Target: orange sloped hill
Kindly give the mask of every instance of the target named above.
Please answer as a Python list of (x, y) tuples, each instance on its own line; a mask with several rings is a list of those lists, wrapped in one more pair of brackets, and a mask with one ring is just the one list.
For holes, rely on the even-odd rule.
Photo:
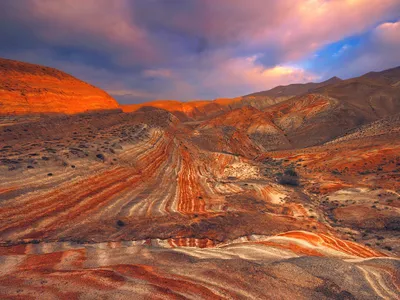
[(231, 109), (233, 104), (240, 102), (241, 98), (229, 98), (210, 100), (199, 100), (186, 102), (182, 102), (174, 100), (158, 100), (137, 104), (120, 105), (124, 112), (133, 112), (145, 106), (149, 106), (164, 109), (171, 112), (181, 112), (190, 117), (196, 117), (208, 115), (213, 115), (214, 113), (227, 111)]
[(202, 124), (202, 127), (233, 126), (240, 129), (249, 129), (254, 127), (267, 126), (276, 127), (273, 123), (268, 113), (259, 110), (251, 106), (247, 106), (242, 108), (236, 109), (214, 118), (209, 121)]
[(70, 75), (56, 69), (33, 64), (0, 58), (0, 115), (19, 114), (52, 113), (62, 113), (71, 114), (97, 110), (110, 110), (119, 108), (118, 104), (112, 97), (102, 90), (93, 86)]
[[(200, 104), (196, 102), (194, 102), (186, 103), (174, 100), (156, 100), (152, 101), (138, 104), (134, 104), (122, 105), (122, 108), (124, 112), (132, 112), (136, 111), (142, 107), (148, 106), (153, 107), (164, 109), (170, 111), (180, 111), (184, 112), (186, 108), (186, 110), (191, 110), (192, 107), (197, 107), (195, 106)], [(209, 102), (207, 101), (203, 101), (207, 103)]]

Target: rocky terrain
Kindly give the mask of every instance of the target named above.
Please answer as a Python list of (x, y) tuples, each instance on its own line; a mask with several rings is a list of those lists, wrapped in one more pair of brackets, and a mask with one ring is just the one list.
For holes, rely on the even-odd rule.
[[(9, 299), (41, 298), (86, 299), (294, 299), (398, 299), (400, 294), (400, 143), (397, 93), (396, 72), (392, 70), (348, 81), (332, 80), (316, 89), (277, 99), (271, 96), (261, 104), (247, 97), (183, 103), (161, 101), (110, 111), (108, 106), (104, 111), (61, 114), (10, 114), (0, 108), (0, 203), (0, 298)], [(359, 99), (341, 97), (337, 86), (360, 81), (383, 88), (374, 88), (369, 99), (362, 93)], [(379, 94), (382, 104), (371, 101)], [(359, 96), (358, 82), (357, 88), (348, 92)]]

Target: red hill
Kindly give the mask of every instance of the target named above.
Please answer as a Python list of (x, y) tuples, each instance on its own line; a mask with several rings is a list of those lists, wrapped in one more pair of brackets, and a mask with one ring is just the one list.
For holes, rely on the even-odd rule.
[(44, 113), (64, 113), (71, 114), (95, 110), (107, 110), (120, 108), (118, 103), (110, 96), (106, 92), (57, 69), (42, 66), (28, 63), (4, 59), (0, 59), (0, 114), (21, 114)]

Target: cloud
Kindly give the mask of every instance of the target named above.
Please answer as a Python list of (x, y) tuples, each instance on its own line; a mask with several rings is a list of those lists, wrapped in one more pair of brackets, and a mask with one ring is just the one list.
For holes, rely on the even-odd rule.
[(9, 24), (17, 24), (14, 34), (19, 35), (22, 43), (26, 35), (32, 35), (27, 41), (36, 40), (35, 46), (46, 46), (55, 50), (65, 49), (71, 53), (78, 52), (88, 55), (96, 53), (110, 60), (115, 64), (121, 66), (140, 64), (157, 60), (157, 48), (152, 43), (146, 31), (135, 23), (130, 12), (131, 8), (128, 1), (120, 0), (109, 1), (105, 0), (60, 0), (56, 1), (40, 0), (13, 1), (11, 4), (0, 4), (7, 6), (0, 15), (2, 19), (7, 20)]
[(400, 21), (396, 22), (386, 23), (380, 25), (374, 30), (372, 32), (368, 40), (356, 52), (352, 53), (354, 55), (349, 59), (354, 58), (349, 65), (350, 69), (355, 69), (356, 71), (367, 72), (373, 70), (377, 71), (397, 66), (400, 66)]
[[(281, 21), (274, 22), (274, 26), (258, 26), (263, 29), (247, 33), (247, 47), (256, 51), (265, 50), (265, 57), (261, 57), (260, 61), (268, 66), (286, 61), (293, 61), (303, 59), (322, 47), (348, 37), (365, 32), (375, 27), (378, 22), (399, 16), (400, 8), (400, 2), (396, 0), (337, 0), (325, 1), (321, 0), (291, 1), (282, 0), (282, 5), (288, 4), (291, 7), (274, 16)], [(260, 7), (258, 11), (262, 14), (265, 9)], [(271, 60), (270, 53), (273, 53), (275, 60)]]
[[(330, 62), (331, 66), (329, 66), (330, 70), (327, 74), (327, 76), (337, 75), (346, 78), (360, 75), (372, 71), (378, 71), (398, 66), (400, 66), (400, 21), (395, 22), (386, 22), (377, 26), (367, 34), (364, 37), (357, 45), (347, 48), (341, 55), (335, 56), (335, 60)], [(322, 57), (323, 60), (327, 58)]]
[(373, 37), (375, 41), (376, 44), (381, 43), (387, 46), (393, 45), (397, 47), (400, 43), (400, 21), (396, 22), (390, 22), (384, 23), (380, 25), (375, 29), (373, 33)]
[(298, 82), (308, 82), (317, 79), (317, 76), (311, 74), (300, 68), (286, 65), (279, 65), (268, 68), (257, 62), (258, 55), (248, 57), (231, 59), (218, 65), (210, 74), (206, 75), (203, 81), (200, 81), (202, 85), (216, 92), (220, 90), (219, 96), (226, 96), (231, 97), (245, 94), (251, 91), (256, 91), (265, 90), (281, 84), (288, 84)]
[(149, 92), (145, 91), (135, 90), (107, 90), (107, 91), (110, 95), (117, 96), (122, 96), (141, 97), (146, 98), (150, 97), (154, 97), (154, 95)]
[(350, 46), (346, 44), (342, 46), (337, 52), (333, 54), (334, 57), (338, 57), (344, 54), (345, 52), (349, 50)]
[[(250, 6), (248, 1), (238, 0), (203, 0), (201, 1), (172, 1), (167, 3), (162, 1), (139, 1), (134, 5), (135, 17), (144, 27), (159, 33), (159, 38), (166, 42), (164, 48), (178, 51), (187, 50), (201, 53), (207, 51), (224, 48), (235, 48), (242, 56), (266, 51), (266, 63), (270, 65), (278, 64), (285, 60), (296, 60), (323, 46), (348, 36), (360, 33), (374, 27), (378, 22), (395, 17), (399, 14), (400, 4), (398, 0), (278, 0), (273, 1), (257, 0), (252, 0)], [(268, 61), (272, 53), (274, 57)], [(179, 37), (184, 37), (182, 42)]]
[(106, 89), (106, 92), (116, 99), (119, 103), (123, 104), (136, 103), (141, 103), (141, 102), (153, 100), (157, 98), (157, 95), (147, 91), (141, 90), (132, 89), (128, 90), (112, 90)]
[(223, 59), (218, 55), (215, 57), (207, 57), (212, 64), (212, 68), (198, 68), (194, 70), (188, 67), (174, 70), (174, 76), (168, 79), (166, 83), (166, 88), (162, 90), (162, 94), (157, 98), (185, 100), (202, 99), (211, 99), (221, 97), (234, 97), (247, 94), (251, 92), (268, 89), (278, 85), (318, 80), (318, 76), (310, 73), (301, 68), (287, 65), (280, 65), (269, 68), (265, 67), (257, 61), (257, 55), (246, 57)]
[[(151, 97), (178, 99), (209, 98), (237, 96), (270, 88), (276, 85), (317, 80), (334, 70), (337, 75), (355, 74), (367, 68), (388, 67), (398, 61), (398, 23), (387, 21), (400, 18), (400, 0), (252, 0), (250, 6), (248, 1), (240, 0), (154, 0), (150, 1), (130, 0), (58, 0), (0, 1), (0, 55), (56, 67), (112, 92), (124, 102), (146, 100)], [(325, 57), (328, 70), (315, 68), (310, 70), (304, 61), (318, 58), (316, 51), (328, 45), (355, 35), (366, 35), (362, 49), (349, 45)]]
[(143, 71), (143, 77), (152, 78), (171, 78), (173, 75), (171, 70), (165, 69), (148, 69)]

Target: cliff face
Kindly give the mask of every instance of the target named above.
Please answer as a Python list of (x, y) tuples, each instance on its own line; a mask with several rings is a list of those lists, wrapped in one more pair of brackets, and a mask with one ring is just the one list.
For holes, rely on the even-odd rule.
[(0, 59), (0, 114), (23, 114), (46, 113), (62, 113), (71, 114), (95, 110), (104, 110), (117, 109), (119, 106), (117, 102), (105, 92), (70, 75), (53, 68), (5, 59)]

